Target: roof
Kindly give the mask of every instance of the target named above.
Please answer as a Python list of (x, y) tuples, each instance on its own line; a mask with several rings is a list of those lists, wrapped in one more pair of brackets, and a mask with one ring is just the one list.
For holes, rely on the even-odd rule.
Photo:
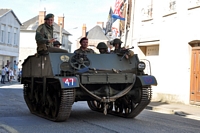
[(102, 28), (98, 25), (97, 25), (94, 27), (86, 33), (86, 35), (88, 39), (103, 40), (109, 40), (104, 33)]
[(0, 18), (9, 13), (10, 11), (16, 19), (21, 26), (22, 24), (19, 20), (15, 14), (12, 9), (0, 9)]
[(72, 42), (68, 40), (68, 43), (71, 44), (72, 44)]
[[(38, 22), (39, 18), (39, 14), (38, 16), (36, 16), (30, 19), (23, 23), (23, 24), (20, 28), (21, 30), (25, 30), (36, 31), (36, 30), (39, 25), (39, 20)], [(56, 32), (60, 32), (60, 26), (56, 23), (54, 22), (53, 24), (54, 28), (55, 33)], [(71, 35), (69, 32), (64, 29), (62, 29), (62, 33), (64, 34)]]
[(12, 9), (0, 9), (0, 16), (4, 16), (4, 14), (5, 14)]

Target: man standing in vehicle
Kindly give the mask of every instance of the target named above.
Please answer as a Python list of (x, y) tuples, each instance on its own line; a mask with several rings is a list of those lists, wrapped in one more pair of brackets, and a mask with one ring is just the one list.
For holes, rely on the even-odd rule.
[(88, 38), (87, 37), (83, 37), (83, 39), (82, 37), (80, 41), (79, 41), (81, 46), (79, 46), (81, 47), (73, 52), (77, 54), (80, 53), (84, 53), (82, 54), (89, 53), (95, 53), (94, 50), (93, 50), (89, 48), (87, 48), (88, 46)]
[(60, 47), (62, 44), (58, 41), (54, 41), (53, 44), (55, 48), (60, 48)]
[(98, 43), (97, 48), (99, 50), (100, 54), (109, 54), (107, 45), (103, 42), (99, 42), (101, 43)]
[(37, 29), (36, 32), (35, 38), (37, 45), (37, 53), (42, 55), (43, 54), (48, 54), (48, 47), (53, 47), (53, 43), (55, 40), (53, 37), (53, 31), (54, 15), (52, 14), (47, 14), (44, 19), (45, 21), (45, 23), (40, 25)]
[[(112, 44), (115, 48), (113, 52), (112, 50), (111, 53), (120, 53), (124, 50), (127, 50), (125, 48), (121, 48), (121, 43), (123, 43), (120, 39), (116, 38), (117, 39), (114, 39)], [(127, 59), (133, 56), (134, 54), (134, 52), (130, 50), (129, 49), (125, 56), (126, 58)]]

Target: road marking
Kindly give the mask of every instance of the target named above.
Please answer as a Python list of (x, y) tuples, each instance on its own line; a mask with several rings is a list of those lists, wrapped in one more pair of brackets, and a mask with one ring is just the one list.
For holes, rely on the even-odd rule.
[(7, 133), (11, 132), (9, 133), (20, 133), (18, 131), (11, 127), (7, 125), (1, 124), (0, 123), (0, 128), (2, 128), (6, 130), (7, 131), (9, 132)]

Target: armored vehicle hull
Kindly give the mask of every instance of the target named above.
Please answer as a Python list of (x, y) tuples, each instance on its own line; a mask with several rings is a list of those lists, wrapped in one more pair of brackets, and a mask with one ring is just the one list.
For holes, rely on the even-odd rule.
[(24, 84), (24, 99), (31, 113), (49, 120), (56, 121), (64, 121), (68, 119), (70, 115), (72, 106), (74, 102), (83, 101), (87, 101), (88, 105), (91, 110), (113, 115), (129, 118), (135, 118), (150, 102), (152, 93), (151, 86), (157, 84), (155, 77), (149, 74), (144, 74), (145, 63), (140, 61), (135, 53), (133, 57), (126, 59), (116, 54), (78, 54), (66, 53), (62, 51), (58, 51), (56, 52), (49, 52), (49, 54), (37, 57), (33, 56), (29, 56), (24, 62), (22, 66), (22, 76), (21, 83)]

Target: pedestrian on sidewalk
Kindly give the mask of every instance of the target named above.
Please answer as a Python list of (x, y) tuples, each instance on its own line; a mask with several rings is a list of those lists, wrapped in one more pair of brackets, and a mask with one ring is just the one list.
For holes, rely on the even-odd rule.
[(10, 78), (9, 82), (11, 83), (14, 78), (14, 74), (12, 68), (10, 68), (9, 73), (9, 78), (10, 76), (9, 80)]
[(2, 67), (1, 74), (1, 83), (4, 84), (5, 84), (5, 78), (6, 72), (4, 67)]
[(6, 72), (5, 78), (6, 76), (7, 78), (7, 82), (9, 82), (9, 70), (7, 65), (6, 64), (4, 68)]
[(23, 70), (19, 69), (18, 76), (17, 80), (19, 81), (17, 82), (21, 82), (22, 71)]

